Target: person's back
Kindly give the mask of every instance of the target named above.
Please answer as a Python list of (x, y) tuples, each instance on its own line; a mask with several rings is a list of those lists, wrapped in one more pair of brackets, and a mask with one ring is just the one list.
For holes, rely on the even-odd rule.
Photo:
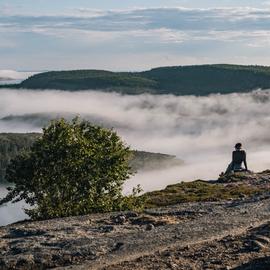
[(242, 167), (242, 163), (244, 163), (246, 172), (248, 170), (247, 166), (246, 157), (246, 153), (243, 149), (242, 151), (242, 145), (241, 143), (237, 143), (235, 146), (235, 149), (232, 154), (232, 161), (229, 165), (225, 173), (225, 174), (229, 173), (233, 171), (241, 171), (245, 169), (243, 168)]
[(246, 162), (246, 153), (245, 151), (240, 149), (235, 149), (237, 150), (233, 151), (232, 156), (232, 169), (235, 170), (239, 170), (242, 168), (242, 164), (244, 161), (245, 165), (246, 169), (247, 169)]

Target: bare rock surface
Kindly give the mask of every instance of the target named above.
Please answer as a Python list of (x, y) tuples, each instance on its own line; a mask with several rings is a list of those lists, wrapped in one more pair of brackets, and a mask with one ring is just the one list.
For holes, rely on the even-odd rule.
[(270, 223), (269, 222), (257, 227), (247, 229), (244, 233), (235, 235), (229, 235), (223, 238), (185, 246), (179, 245), (174, 246), (161, 251), (157, 251), (152, 254), (143, 256), (133, 260), (126, 261), (103, 268), (109, 270), (148, 269), (173, 269), (186, 270), (209, 269), (215, 269), (224, 270), (228, 269), (237, 270), (268, 270), (270, 263)]
[(155, 209), (148, 209), (141, 213), (130, 212), (99, 214), (34, 222), (28, 221), (10, 225), (0, 228), (0, 269), (47, 269), (51, 268), (64, 269), (179, 269), (234, 269), (238, 270), (257, 269), (270, 269), (264, 267), (270, 263), (270, 197), (266, 189), (265, 194), (250, 198), (245, 198), (235, 201), (186, 203)]

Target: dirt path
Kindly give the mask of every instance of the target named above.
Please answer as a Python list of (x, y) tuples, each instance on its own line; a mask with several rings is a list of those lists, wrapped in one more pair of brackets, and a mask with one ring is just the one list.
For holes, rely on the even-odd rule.
[[(232, 268), (205, 268), (198, 258), (193, 254), (203, 254), (198, 250), (208, 247), (210, 243), (217, 243), (225, 239), (229, 248), (230, 240), (225, 237), (245, 237), (252, 227), (256, 228), (270, 221), (270, 198), (259, 198), (253, 201), (245, 200), (236, 202), (210, 203), (188, 203), (159, 209), (149, 210), (144, 213), (138, 214), (129, 212), (123, 213), (93, 215), (37, 222), (28, 222), (0, 228), (0, 269), (45, 269), (49, 268), (68, 269), (206, 269), (232, 269)], [(186, 259), (188, 265), (195, 264), (194, 268), (181, 268), (181, 260), (175, 260), (175, 264), (171, 258), (177, 254), (182, 259), (189, 254), (192, 258)], [(212, 251), (214, 257), (224, 251), (220, 246)], [(240, 265), (241, 261), (233, 263), (234, 267)], [(221, 257), (220, 266), (225, 267)], [(244, 264), (249, 261), (241, 259)], [(171, 264), (166, 262), (171, 259)]]

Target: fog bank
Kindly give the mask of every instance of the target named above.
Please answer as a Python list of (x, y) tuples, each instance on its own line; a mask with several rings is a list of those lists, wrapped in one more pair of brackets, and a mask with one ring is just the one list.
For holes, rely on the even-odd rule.
[(36, 73), (37, 72), (23, 72), (11, 70), (0, 70), (0, 78), (8, 78), (14, 80), (22, 80), (27, 78), (32, 75)]
[(37, 73), (39, 72), (26, 72), (10, 70), (0, 70), (0, 85), (13, 84), (20, 83), (20, 82)]
[(175, 155), (185, 161), (185, 166), (157, 172), (149, 172), (137, 175), (126, 183), (126, 190), (140, 182), (145, 190), (153, 190), (182, 180), (187, 181), (197, 179), (216, 179), (219, 173), (224, 170), (230, 160), (233, 145), (238, 141), (242, 142), (248, 154), (248, 161), (250, 169), (257, 171), (270, 168), (270, 146), (269, 142), (270, 122), (270, 91), (257, 91), (245, 94), (213, 95), (207, 97), (160, 95), (151, 95), (125, 96), (114, 93), (106, 93), (91, 91), (73, 92), (55, 91), (7, 90), (1, 90), (0, 109), (0, 132), (20, 132), (41, 131), (41, 126), (47, 122), (52, 117), (65, 116), (69, 118), (79, 114), (84, 118), (116, 129), (126, 142), (134, 149), (171, 154)]

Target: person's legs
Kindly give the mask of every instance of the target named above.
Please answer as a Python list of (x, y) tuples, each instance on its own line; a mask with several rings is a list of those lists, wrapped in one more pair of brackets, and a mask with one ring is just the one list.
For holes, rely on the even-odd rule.
[(227, 174), (231, 173), (233, 169), (232, 166), (232, 161), (228, 166), (225, 172), (225, 174)]

